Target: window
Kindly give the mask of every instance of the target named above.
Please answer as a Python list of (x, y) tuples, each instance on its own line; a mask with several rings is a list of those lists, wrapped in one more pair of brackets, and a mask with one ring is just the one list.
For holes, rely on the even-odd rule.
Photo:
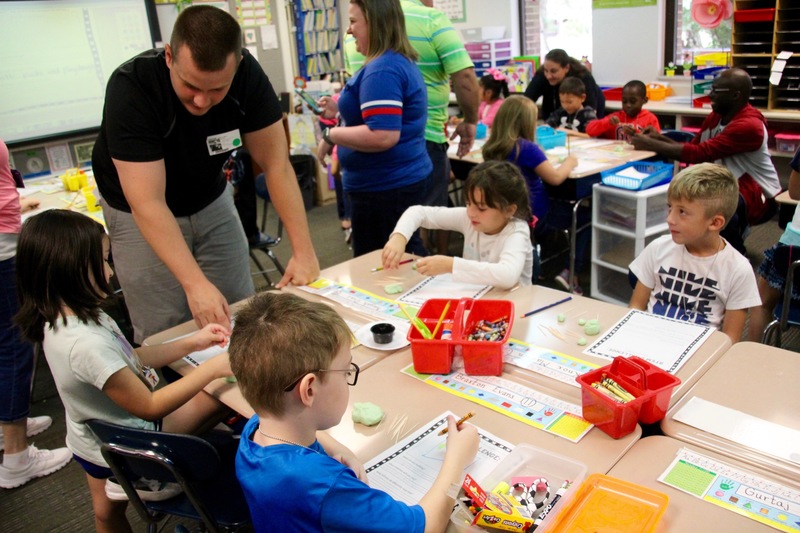
[(692, 0), (666, 0), (665, 52), (663, 61), (665, 65), (672, 61), (680, 68), (687, 60), (691, 62), (695, 56), (701, 53), (713, 51), (730, 51), (732, 30), (732, 18), (723, 19), (716, 28), (705, 28), (692, 18)]
[(585, 56), (591, 59), (592, 53), (592, 0), (520, 0), (520, 7), (524, 53), (543, 56), (549, 51), (556, 48), (564, 49), (570, 56), (578, 58)]

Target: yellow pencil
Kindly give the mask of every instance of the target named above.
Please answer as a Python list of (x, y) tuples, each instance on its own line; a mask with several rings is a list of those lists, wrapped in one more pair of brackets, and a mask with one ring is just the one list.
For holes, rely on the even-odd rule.
[(435, 339), (438, 332), (449, 309), (452, 301), (448, 301), (445, 306), (442, 313), (432, 334), (432, 338)]
[[(469, 412), (455, 423), (457, 427), (474, 416), (476, 414), (473, 412)], [(445, 428), (441, 430), (438, 434), (438, 436), (440, 436), (444, 435), (448, 432), (448, 428), (446, 426)]]

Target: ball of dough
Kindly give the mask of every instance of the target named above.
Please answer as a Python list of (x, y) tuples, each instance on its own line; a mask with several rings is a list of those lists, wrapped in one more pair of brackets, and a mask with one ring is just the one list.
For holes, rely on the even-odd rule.
[(566, 316), (563, 314), (558, 314), (557, 317), (557, 321), (560, 323), (562, 323), (566, 321)]
[(586, 324), (586, 320), (582, 318), (581, 318), (579, 319), (578, 320), (578, 325), (583, 326)]
[(583, 337), (580, 337), (577, 341), (577, 345), (581, 346), (585, 346), (587, 343), (587, 339)]
[(402, 284), (396, 283), (394, 284), (390, 284), (386, 285), (384, 289), (387, 294), (398, 294), (402, 292), (403, 292), (403, 288)]
[(384, 417), (384, 411), (378, 406), (370, 402), (356, 402), (353, 404), (352, 415), (352, 420), (357, 423), (360, 423), (366, 426), (373, 426), (379, 423)]
[(589, 321), (584, 327), (584, 333), (587, 335), (596, 335), (600, 333), (600, 324), (595, 321)]

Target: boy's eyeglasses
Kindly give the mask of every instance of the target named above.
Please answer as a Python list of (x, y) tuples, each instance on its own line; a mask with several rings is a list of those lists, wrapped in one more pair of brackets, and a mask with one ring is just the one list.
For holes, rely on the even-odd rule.
[(351, 362), (350, 364), (350, 368), (346, 369), (320, 369), (309, 371), (304, 373), (295, 381), (284, 389), (284, 392), (289, 392), (293, 390), (308, 373), (325, 372), (344, 372), (348, 385), (352, 386), (356, 385), (360, 371), (359, 365)]
[(720, 93), (730, 92), (734, 89), (728, 88), (721, 88), (711, 87), (711, 89), (708, 96)]

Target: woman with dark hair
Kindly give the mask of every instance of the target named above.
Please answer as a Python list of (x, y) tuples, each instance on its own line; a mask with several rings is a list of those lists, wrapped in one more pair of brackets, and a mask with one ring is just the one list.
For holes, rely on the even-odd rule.
[[(347, 33), (355, 37), (357, 50), (366, 57), (365, 65), (345, 85), (337, 105), (344, 125), (325, 129), (317, 151), (321, 161), (337, 144), (344, 190), (351, 200), (352, 246), (356, 257), (383, 247), (403, 212), (410, 206), (424, 203), (429, 176), (433, 167), (427, 152), (424, 135), (427, 112), (427, 93), (422, 76), (415, 63), (417, 54), (408, 41), (405, 26), (405, 19), (398, 0), (351, 0), (349, 8), (349, 27)], [(420, 254), (426, 253), (417, 236), (409, 242), (408, 251)], [(326, 102), (326, 110), (336, 105)]]
[(562, 81), (567, 77), (573, 76), (579, 78), (584, 84), (586, 88), (586, 99), (584, 104), (593, 108), (596, 112), (597, 118), (604, 117), (605, 101), (604, 95), (594, 79), (591, 72), (578, 60), (570, 56), (562, 49), (553, 49), (546, 54), (542, 65), (536, 72), (524, 94), (535, 102), (542, 96), (542, 107), (540, 116), (549, 117), (553, 111), (561, 107), (559, 96), (559, 88)]

